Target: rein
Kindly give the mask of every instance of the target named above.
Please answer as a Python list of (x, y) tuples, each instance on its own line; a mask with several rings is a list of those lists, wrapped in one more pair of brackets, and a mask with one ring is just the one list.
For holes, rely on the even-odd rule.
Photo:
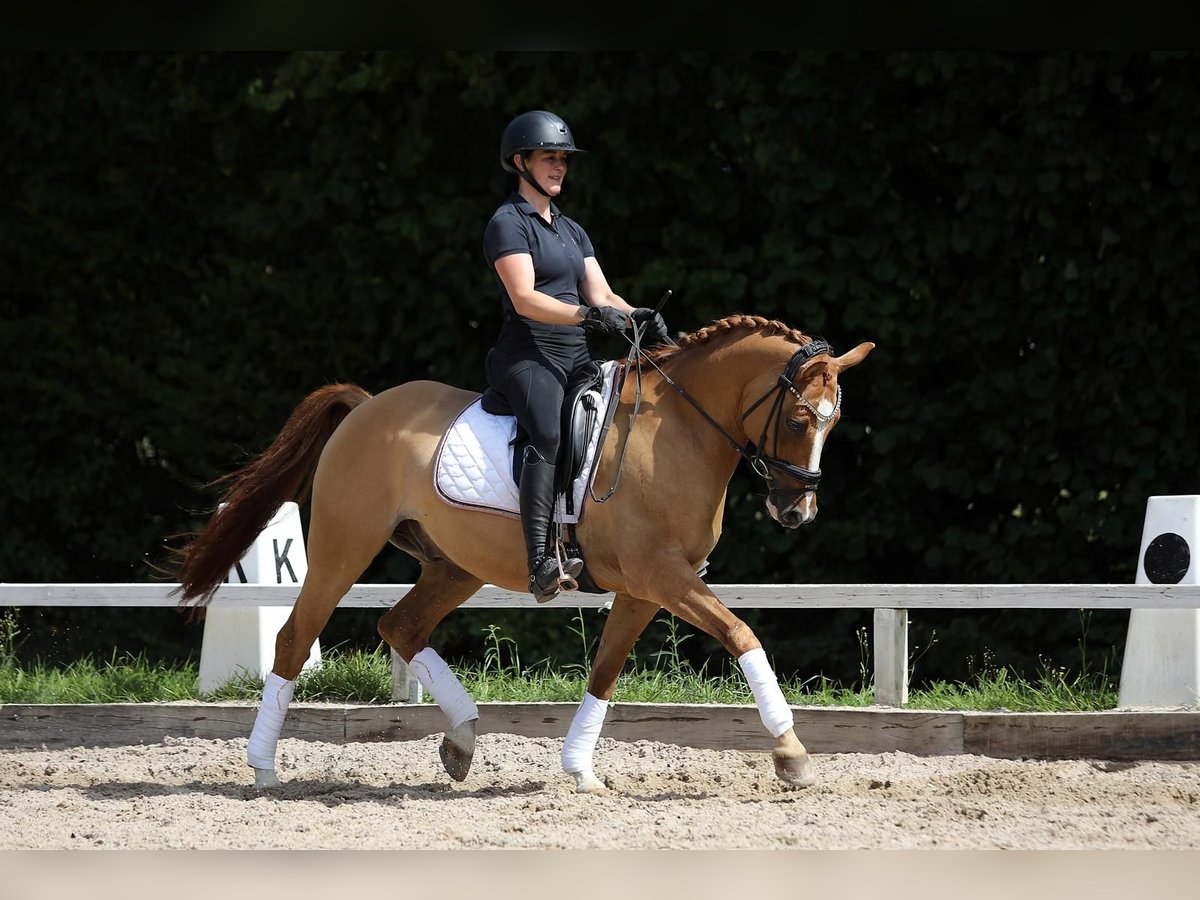
[[(626, 368), (633, 367), (635, 371), (635, 396), (634, 407), (630, 415), (629, 427), (623, 440), (615, 477), (610, 487), (601, 497), (596, 495), (594, 486), (589, 483), (589, 493), (593, 501), (601, 504), (610, 500), (617, 488), (622, 474), (628, 442), (633, 430), (633, 426), (639, 413), (641, 398), (641, 361), (644, 356), (653, 366), (653, 362), (640, 347), (644, 327), (640, 328), (637, 323), (632, 321), (634, 336), (630, 342), (631, 346), (626, 358)], [(611, 401), (615, 406), (619, 401), (619, 397), (614, 397)]]
[[(733, 449), (749, 462), (752, 468), (766, 483), (769, 491), (775, 493), (800, 494), (816, 491), (822, 472), (795, 465), (765, 453), (767, 433), (774, 420), (777, 439), (781, 409), (788, 391), (814, 415), (819, 430), (827, 426), (839, 412), (842, 396), (839, 384), (834, 410), (826, 415), (819, 412), (794, 386), (793, 379), (803, 364), (820, 353), (832, 354), (832, 348), (825, 340), (814, 339), (799, 348), (788, 361), (775, 383), (741, 415), (742, 422), (767, 399), (774, 398), (757, 445), (751, 441), (741, 444), (719, 423), (682, 387), (677, 384), (640, 346), (642, 333), (634, 322), (634, 338), (629, 339), (631, 346), (625, 365), (635, 367), (636, 377), (635, 402), (619, 459), (617, 473), (611, 486), (601, 499), (591, 488), (592, 500), (601, 503), (606, 502), (614, 493), (621, 477), (628, 441), (640, 407), (641, 393), (641, 363), (643, 359), (653, 367), (670, 387), (685, 400), (714, 428), (722, 435)], [(777, 488), (771, 474), (772, 469), (802, 483), (805, 487), (785, 491)]]

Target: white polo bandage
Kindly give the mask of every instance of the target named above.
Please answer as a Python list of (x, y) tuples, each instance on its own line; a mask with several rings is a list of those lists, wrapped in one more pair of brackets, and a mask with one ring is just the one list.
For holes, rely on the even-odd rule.
[(589, 693), (586, 693), (571, 723), (561, 751), (561, 761), (564, 771), (569, 774), (591, 771), (594, 751), (602, 729), (608, 706), (608, 701), (599, 699)]
[(764, 650), (760, 648), (749, 651), (738, 658), (738, 663), (742, 670), (752, 691), (762, 722), (772, 736), (777, 738), (795, 726), (792, 712), (782, 693), (775, 675), (768, 661)]
[(271, 671), (265, 678), (262, 699), (247, 746), (247, 757), (249, 765), (257, 769), (274, 769), (277, 744), (290, 702), (294, 693), (295, 681), (285, 679)]
[(448, 665), (432, 647), (427, 647), (412, 657), (409, 666), (422, 686), (432, 697), (448, 718), (451, 728), (455, 728), (470, 720), (480, 718), (477, 706)]

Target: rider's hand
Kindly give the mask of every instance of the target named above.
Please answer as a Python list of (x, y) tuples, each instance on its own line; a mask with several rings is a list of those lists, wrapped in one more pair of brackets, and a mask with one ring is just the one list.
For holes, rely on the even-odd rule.
[(625, 331), (629, 324), (629, 315), (611, 306), (599, 306), (588, 309), (581, 322), (582, 327), (590, 334), (610, 335)]
[(671, 342), (671, 338), (664, 320), (660, 313), (650, 308), (636, 308), (630, 317), (641, 327), (643, 335), (643, 345), (650, 347)]

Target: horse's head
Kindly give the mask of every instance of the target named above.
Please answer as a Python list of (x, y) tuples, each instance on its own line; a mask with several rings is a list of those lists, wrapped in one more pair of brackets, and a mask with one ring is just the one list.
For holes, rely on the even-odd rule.
[(785, 527), (793, 528), (812, 522), (817, 513), (816, 489), (820, 476), (820, 459), (825, 441), (841, 415), (841, 392), (838, 382), (840, 373), (864, 360), (875, 345), (866, 341), (838, 358), (830, 355), (830, 348), (822, 341), (814, 341), (793, 352), (781, 371), (762, 376), (771, 383), (743, 415), (743, 425), (748, 436), (760, 435), (753, 447), (752, 465), (768, 484), (767, 508), (773, 519)]

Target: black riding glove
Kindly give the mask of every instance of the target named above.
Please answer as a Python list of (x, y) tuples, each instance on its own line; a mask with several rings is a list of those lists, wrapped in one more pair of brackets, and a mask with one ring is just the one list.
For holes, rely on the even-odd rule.
[(629, 315), (611, 306), (601, 306), (588, 309), (581, 323), (582, 327), (590, 334), (610, 335), (617, 334), (626, 330), (629, 324)]
[(651, 347), (671, 342), (671, 338), (663, 317), (656, 310), (649, 308), (636, 308), (631, 315), (632, 319), (641, 327), (643, 336), (642, 345)]

